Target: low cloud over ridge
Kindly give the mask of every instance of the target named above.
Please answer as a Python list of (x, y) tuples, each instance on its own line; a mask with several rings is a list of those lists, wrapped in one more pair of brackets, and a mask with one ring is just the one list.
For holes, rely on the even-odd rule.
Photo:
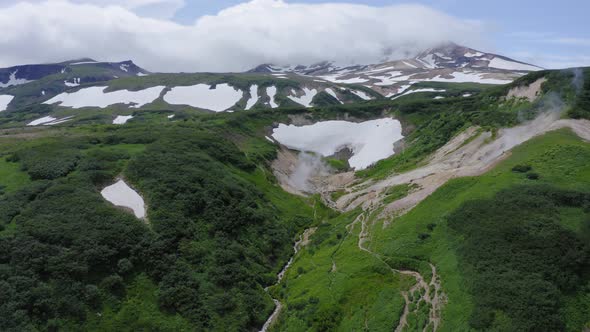
[(242, 71), (262, 63), (293, 64), (309, 64), (324, 60), (334, 60), (345, 63), (374, 62), (381, 60), (387, 53), (392, 58), (400, 58), (437, 45), (442, 41), (453, 41), (471, 46), (479, 46), (481, 28), (477, 22), (461, 20), (425, 6), (415, 5), (400, 5), (381, 7), (347, 4), (293, 4), (278, 0), (255, 0), (228, 8), (215, 15), (201, 17), (192, 25), (182, 25), (170, 20), (142, 17), (127, 8), (116, 6), (103, 6), (51, 0), (17, 4), (0, 8), (0, 66), (28, 63), (49, 62), (85, 57), (108, 61), (131, 59), (150, 70), (157, 71)]

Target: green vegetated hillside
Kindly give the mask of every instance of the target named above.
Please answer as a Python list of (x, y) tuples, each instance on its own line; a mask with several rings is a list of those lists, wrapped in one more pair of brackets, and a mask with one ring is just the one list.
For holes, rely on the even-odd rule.
[[(181, 121), (167, 126), (142, 124), (136, 126), (80, 128), (63, 136), (56, 133), (39, 131), (36, 137), (20, 144), (7, 144), (2, 147), (2, 172), (8, 174), (9, 181), (1, 180), (6, 189), (0, 201), (1, 217), (0, 249), (1, 282), (0, 329), (4, 331), (47, 330), (188, 330), (245, 330), (261, 326), (273, 308), (273, 303), (262, 288), (275, 282), (276, 274), (291, 254), (291, 245), (295, 235), (324, 217), (323, 208), (314, 200), (294, 197), (280, 190), (259, 160), (273, 157), (274, 147), (262, 138), (249, 143), (263, 146), (249, 158), (226, 136), (240, 133), (220, 125), (207, 128), (196, 121)], [(100, 189), (122, 175), (143, 194), (149, 207), (149, 220), (145, 223), (107, 203), (99, 194)]]
[[(590, 323), (590, 241), (590, 146), (567, 130), (555, 131), (517, 147), (509, 158), (483, 176), (452, 180), (404, 216), (391, 220), (378, 220), (375, 213), (331, 211), (316, 197), (302, 198), (285, 193), (276, 182), (268, 163), (276, 158), (277, 146), (264, 139), (273, 123), (288, 121), (288, 115), (317, 120), (350, 118), (359, 120), (393, 115), (403, 122), (407, 139), (405, 151), (358, 174), (361, 178), (379, 178), (414, 167), (460, 131), (474, 124), (490, 130), (513, 125), (543, 108), (543, 98), (534, 103), (502, 100), (509, 87), (480, 88), (457, 86), (446, 99), (434, 100), (429, 96), (303, 109), (299, 107), (208, 115), (182, 110), (141, 109), (135, 119), (123, 126), (78, 123), (54, 127), (5, 130), (0, 141), (0, 331), (244, 331), (260, 329), (275, 307), (270, 295), (284, 306), (271, 330), (285, 331), (390, 331), (398, 325), (406, 307), (403, 292), (413, 287), (416, 279), (397, 270), (419, 271), (429, 282), (433, 275), (429, 263), (434, 264), (446, 301), (442, 307), (440, 331), (496, 330), (500, 331), (581, 330)], [(587, 84), (576, 91), (571, 72), (541, 72), (526, 76), (512, 85), (531, 82), (545, 74), (544, 94), (555, 93), (565, 99), (570, 116), (585, 117)], [(145, 222), (103, 200), (99, 190), (122, 177), (142, 194), (149, 209)], [(418, 291), (407, 295), (412, 302), (407, 317), (408, 331), (433, 330), (428, 324), (428, 308)], [(313, 233), (296, 256), (283, 281), (274, 287), (276, 276), (293, 253), (292, 244), (305, 228)], [(406, 196), (412, 186), (390, 187), (390, 201)], [(13, 111), (0, 114), (0, 122), (8, 126), (19, 114)], [(44, 106), (32, 106), (26, 111), (41, 115), (51, 112)], [(471, 97), (458, 96), (466, 90), (475, 94)], [(178, 115), (172, 122), (166, 117), (173, 112)]]

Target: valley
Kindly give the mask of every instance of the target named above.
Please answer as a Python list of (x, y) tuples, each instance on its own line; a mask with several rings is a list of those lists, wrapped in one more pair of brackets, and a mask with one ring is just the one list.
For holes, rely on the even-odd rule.
[(346, 68), (330, 62), (308, 67), (263, 65), (247, 73), (151, 73), (129, 62), (105, 63), (87, 59), (40, 67), (34, 76), (21, 76), (25, 67), (2, 70), (12, 76), (0, 90), (6, 105), (0, 116), (0, 331), (147, 331), (534, 331), (538, 330), (579, 331), (589, 327), (590, 237), (590, 137), (589, 68), (553, 71), (452, 44), (425, 51), (414, 58)]

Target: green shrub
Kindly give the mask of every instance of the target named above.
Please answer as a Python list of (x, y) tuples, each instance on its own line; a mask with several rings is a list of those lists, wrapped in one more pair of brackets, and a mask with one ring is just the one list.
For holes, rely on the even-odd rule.
[(560, 207), (582, 207), (585, 200), (590, 199), (590, 194), (563, 190), (541, 185), (529, 185), (510, 188), (500, 192), (492, 198), (468, 201), (448, 216), (448, 226), (465, 240), (458, 249), (460, 265), (466, 282), (471, 285), (470, 291), (473, 295), (475, 307), (469, 322), (472, 327), (478, 330), (527, 331), (563, 331), (565, 324), (564, 318), (560, 313), (564, 305), (561, 301), (565, 295), (575, 291), (588, 277), (585, 272), (590, 266), (590, 255), (584, 239), (589, 236), (590, 228), (578, 235), (561, 226)]
[(512, 170), (513, 172), (524, 173), (528, 172), (533, 169), (532, 168), (530, 165), (517, 165), (512, 168)]

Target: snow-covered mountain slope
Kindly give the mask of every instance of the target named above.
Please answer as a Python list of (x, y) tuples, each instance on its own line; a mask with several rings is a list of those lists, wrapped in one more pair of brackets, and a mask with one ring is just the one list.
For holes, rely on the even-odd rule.
[(403, 92), (407, 87), (415, 83), (424, 81), (443, 82), (455, 82), (460, 83), (469, 82), (485, 84), (506, 84), (531, 71), (541, 70), (542, 68), (491, 53), (486, 53), (451, 43), (447, 43), (439, 47), (427, 50), (410, 59), (387, 61), (377, 64), (363, 64), (350, 66), (340, 65), (334, 62), (327, 61), (309, 66), (290, 66), (260, 65), (249, 72), (275, 74), (294, 74), (314, 77), (318, 79), (341, 84), (360, 84), (370, 88), (382, 95), (392, 97)]
[[(410, 59), (389, 61), (377, 64), (343, 65), (333, 62), (324, 62), (309, 66), (284, 66), (262, 65), (246, 73), (149, 73), (130, 61), (118, 62), (100, 62), (90, 59), (74, 60), (56, 64), (27, 65), (0, 69), (0, 96), (4, 96), (1, 110), (8, 112), (17, 111), (32, 105), (50, 105), (52, 109), (64, 111), (83, 108), (128, 110), (137, 108), (177, 110), (189, 108), (208, 112), (242, 111), (258, 108), (299, 107), (311, 107), (355, 103), (387, 98), (395, 98), (429, 89), (446, 89), (438, 83), (413, 85), (420, 82), (506, 84), (530, 71), (542, 69), (498, 55), (482, 52), (453, 44), (446, 45), (425, 51)], [(457, 91), (432, 97), (438, 99), (448, 96), (459, 96), (464, 93), (471, 94), (473, 90)], [(476, 90), (480, 88), (473, 85), (466, 85)]]
[(142, 70), (130, 62), (125, 67), (127, 76), (118, 77), (119, 71), (124, 63), (103, 63), (92, 61), (67, 62), (64, 71), (2, 89), (0, 95), (4, 95), (7, 101), (3, 108), (9, 111), (15, 111), (34, 104), (43, 104), (62, 109), (98, 108), (102, 109), (113, 106), (120, 108), (144, 108), (156, 103), (158, 107), (177, 109), (189, 107), (200, 110), (216, 112), (249, 110), (253, 108), (307, 107), (359, 102), (384, 97), (365, 87), (340, 84), (296, 74), (238, 73), (215, 74), (211, 73), (152, 73), (144, 75)]

